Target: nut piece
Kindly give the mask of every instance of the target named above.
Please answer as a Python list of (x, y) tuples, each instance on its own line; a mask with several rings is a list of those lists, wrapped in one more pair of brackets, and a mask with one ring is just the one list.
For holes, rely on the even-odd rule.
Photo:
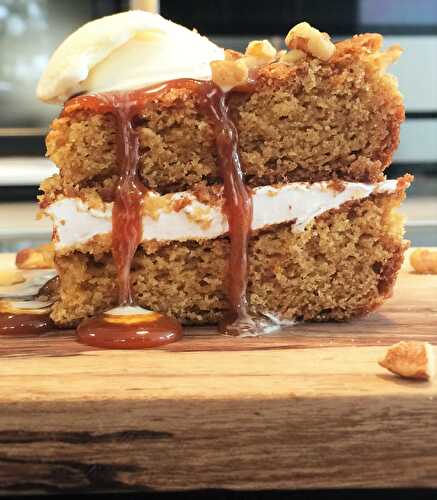
[(229, 60), (212, 61), (210, 64), (212, 76), (212, 80), (220, 87), (223, 92), (227, 92), (233, 88), (240, 85), (244, 85), (248, 80), (249, 71), (247, 65), (240, 59), (235, 61)]
[(267, 39), (260, 41), (253, 41), (248, 44), (244, 56), (238, 52), (230, 50), (225, 50), (225, 60), (216, 61), (210, 62), (212, 76), (212, 80), (226, 93), (233, 88), (247, 83), (249, 76), (249, 70), (258, 68), (258, 67), (269, 63), (275, 60), (277, 56), (277, 51)]
[(279, 58), (279, 62), (290, 65), (293, 65), (304, 58), (305, 58), (306, 54), (302, 50), (296, 49), (283, 53)]
[(39, 269), (54, 268), (54, 249), (52, 243), (48, 243), (35, 248), (26, 248), (19, 251), (16, 256), (16, 266), (20, 269)]
[(244, 57), (239, 60), (246, 65), (250, 69), (255, 69), (263, 65), (268, 64), (272, 62), (276, 59), (277, 55), (277, 51), (273, 46), (268, 40), (264, 40), (260, 41), (251, 41), (248, 45), (246, 49)]
[(434, 377), (435, 365), (435, 359), (432, 345), (429, 343), (413, 341), (402, 341), (389, 348), (384, 359), (378, 362), (381, 366), (402, 377), (421, 380), (429, 380)]
[(23, 273), (19, 270), (14, 268), (8, 269), (0, 269), (0, 286), (8, 286), (24, 282), (25, 280)]
[(437, 251), (433, 251), (422, 248), (418, 248), (411, 254), (410, 259), (410, 263), (413, 268), (417, 273), (424, 274), (437, 274)]
[(273, 61), (276, 57), (277, 52), (271, 43), (267, 40), (260, 41), (251, 41), (246, 48), (245, 55), (254, 58), (258, 61), (259, 65), (263, 64), (267, 64)]
[(230, 49), (225, 49), (224, 52), (224, 56), (226, 61), (235, 61), (239, 59), (243, 56), (243, 54), (237, 51)]
[(310, 54), (315, 57), (323, 61), (329, 60), (334, 54), (336, 49), (335, 45), (331, 42), (329, 35), (321, 32), (311, 26), (306, 22), (302, 22), (293, 27), (286, 36), (285, 41), (286, 44), (289, 49), (298, 49)]

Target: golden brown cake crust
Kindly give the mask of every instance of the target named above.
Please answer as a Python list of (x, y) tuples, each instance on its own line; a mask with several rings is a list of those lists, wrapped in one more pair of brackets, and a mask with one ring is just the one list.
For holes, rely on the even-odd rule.
[[(241, 154), (248, 184), (252, 186), (305, 180), (311, 182), (336, 178), (352, 181), (373, 182), (381, 180), (399, 140), (399, 127), (404, 118), (402, 99), (393, 78), (382, 71), (390, 56), (380, 51), (381, 35), (366, 34), (338, 43), (334, 57), (326, 63), (308, 56), (294, 66), (274, 62), (261, 68), (251, 93), (231, 92), (230, 109), (239, 133)], [(202, 182), (209, 184), (220, 182), (212, 125), (198, 110), (198, 96), (189, 85), (185, 88), (172, 89), (145, 106), (136, 124), (140, 139), (140, 174), (146, 186), (164, 192), (184, 190)], [(115, 153), (115, 125), (112, 117), (78, 109), (72, 109), (53, 122), (47, 138), (48, 155), (60, 168), (60, 174), (43, 183), (42, 188), (46, 193), (43, 203), (49, 203), (61, 192), (68, 196), (77, 196), (83, 190), (94, 191), (105, 200), (110, 200), (117, 176)]]
[[(363, 200), (349, 202), (320, 216), (301, 233), (293, 233), (291, 224), (283, 224), (255, 234), (251, 240), (249, 251), (250, 266), (248, 289), (248, 296), (251, 312), (259, 314), (272, 313), (285, 319), (312, 320), (344, 320), (367, 313), (380, 305), (391, 293), (407, 244), (402, 238), (402, 219), (393, 212), (405, 194), (401, 188), (395, 193), (374, 195)], [(138, 304), (174, 316), (186, 324), (217, 323), (227, 309), (225, 278), (227, 270), (229, 240), (225, 237), (199, 242), (148, 243), (139, 248), (134, 259), (131, 278), (135, 299)], [(88, 248), (57, 256), (56, 262), (60, 276), (60, 300), (55, 304), (52, 316), (58, 326), (72, 326), (85, 317), (90, 316), (115, 304), (117, 295), (114, 265), (109, 251), (110, 239), (95, 240)]]

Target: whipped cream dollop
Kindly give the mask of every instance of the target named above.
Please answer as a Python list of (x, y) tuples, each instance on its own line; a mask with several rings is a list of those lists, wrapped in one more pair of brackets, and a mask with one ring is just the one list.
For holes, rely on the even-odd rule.
[(62, 104), (71, 96), (83, 92), (87, 93), (137, 89), (180, 78), (211, 79), (210, 61), (224, 59), (224, 50), (197, 33), (163, 18), (160, 15), (138, 10), (125, 12), (97, 19), (84, 25), (68, 37), (57, 49), (52, 56), (39, 82), (37, 89), (38, 98), (47, 102)]
[[(253, 208), (252, 231), (276, 224), (293, 221), (293, 230), (297, 232), (303, 230), (316, 217), (329, 210), (337, 208), (348, 201), (361, 199), (376, 193), (394, 193), (398, 184), (396, 180), (388, 180), (375, 184), (344, 182), (342, 191), (336, 190), (328, 181), (312, 183), (299, 182), (274, 186), (264, 186), (253, 189)], [(155, 198), (155, 202), (165, 197), (166, 203), (154, 203), (160, 207), (152, 213), (143, 215), (143, 241), (153, 240), (162, 241), (183, 241), (215, 238), (227, 233), (229, 229), (227, 218), (223, 210), (223, 203), (207, 204), (200, 201), (188, 191), (166, 195), (162, 195), (152, 191), (146, 195)], [(112, 233), (112, 203), (106, 203), (103, 210), (90, 208), (80, 198), (61, 198), (47, 208), (46, 213), (53, 219), (55, 231), (55, 246), (57, 250), (76, 245), (85, 243), (98, 235)]]

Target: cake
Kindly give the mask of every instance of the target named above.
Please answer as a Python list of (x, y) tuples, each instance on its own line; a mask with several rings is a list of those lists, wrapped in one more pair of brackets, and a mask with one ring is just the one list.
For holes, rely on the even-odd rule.
[[(39, 83), (38, 96), (44, 101), (64, 105), (60, 116), (52, 122), (46, 141), (48, 155), (60, 172), (41, 183), (40, 208), (53, 219), (56, 269), (59, 275), (59, 294), (50, 316), (58, 327), (71, 327), (119, 305), (121, 293), (133, 304), (171, 317), (186, 325), (218, 324), (226, 318), (229, 326), (262, 318), (275, 326), (299, 321), (345, 321), (372, 311), (390, 296), (408, 244), (403, 239), (403, 220), (397, 211), (412, 177), (389, 180), (383, 175), (398, 144), (405, 108), (395, 80), (385, 69), (402, 53), (398, 46), (383, 51), (381, 34), (361, 34), (333, 45), (328, 35), (302, 22), (291, 30), (285, 39), (287, 50), (277, 51), (268, 41), (252, 41), (244, 54), (222, 49), (196, 33), (148, 12), (131, 11), (93, 21), (75, 32), (57, 49)], [(238, 327), (226, 331), (238, 334)]]

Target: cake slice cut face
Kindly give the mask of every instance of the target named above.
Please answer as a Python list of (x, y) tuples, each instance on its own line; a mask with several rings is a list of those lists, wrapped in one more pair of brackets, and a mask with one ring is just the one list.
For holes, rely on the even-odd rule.
[[(388, 181), (383, 174), (399, 142), (399, 130), (405, 112), (395, 79), (384, 71), (401, 53), (396, 47), (381, 52), (382, 36), (375, 34), (359, 35), (334, 45), (326, 35), (303, 23), (292, 29), (286, 39), (289, 50), (277, 52), (267, 41), (250, 43), (245, 54), (222, 50), (203, 37), (149, 13), (131, 12), (97, 20), (70, 37), (56, 53), (39, 85), (39, 97), (55, 103), (67, 99), (60, 117), (53, 122), (47, 138), (48, 156), (59, 166), (59, 173), (42, 183), (41, 207), (53, 219), (56, 262), (60, 283), (59, 298), (53, 306), (52, 319), (59, 326), (71, 326), (120, 306), (139, 307), (185, 324), (221, 324), (226, 333), (258, 334), (286, 323), (303, 320), (345, 320), (370, 312), (390, 296), (407, 244), (403, 239), (402, 219), (396, 212), (412, 177)], [(115, 69), (122, 60), (134, 62), (136, 53), (145, 55), (139, 66), (119, 73)], [(92, 31), (92, 46), (86, 50), (86, 35)], [(179, 41), (187, 56), (175, 49)]]

